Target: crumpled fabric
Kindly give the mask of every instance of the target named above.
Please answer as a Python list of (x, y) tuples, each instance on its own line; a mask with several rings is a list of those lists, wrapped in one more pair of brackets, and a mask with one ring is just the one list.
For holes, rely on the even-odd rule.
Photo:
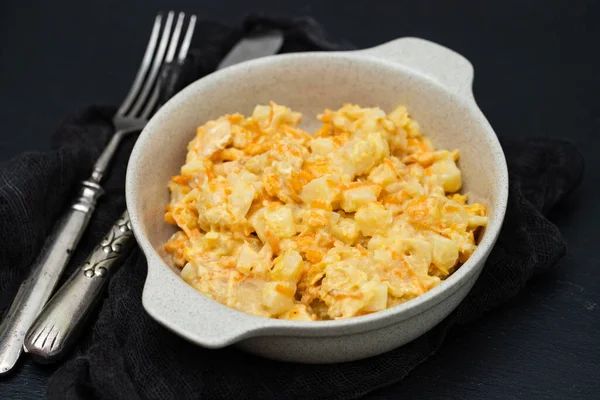
[[(580, 183), (584, 168), (583, 157), (570, 142), (544, 138), (502, 141), (502, 132), (498, 132), (508, 162), (510, 182), (509, 202), (503, 229), (482, 273), (469, 294), (453, 313), (432, 330), (407, 345), (382, 355), (359, 361), (326, 365), (309, 365), (278, 362), (250, 355), (231, 347), (214, 351), (198, 347), (177, 336), (151, 319), (142, 307), (141, 298), (147, 267), (143, 253), (136, 247), (112, 278), (106, 295), (90, 326), (69, 358), (60, 365), (50, 380), (47, 392), (48, 399), (268, 399), (297, 398), (342, 399), (357, 398), (379, 388), (402, 380), (418, 365), (424, 362), (442, 346), (447, 332), (455, 325), (471, 322), (518, 294), (533, 275), (544, 272), (566, 253), (566, 245), (558, 229), (544, 216)], [(110, 120), (115, 108), (94, 106), (67, 118), (52, 137), (52, 146), (49, 152), (23, 154), (0, 166), (0, 314), (4, 314), (58, 217), (69, 205), (113, 131)], [(281, 52), (316, 50), (340, 50), (353, 48), (347, 43), (331, 38), (320, 25), (310, 18), (286, 20), (252, 16), (241, 27), (233, 28), (206, 21), (199, 22), (190, 55), (182, 68), (172, 68), (166, 77), (171, 80), (170, 88), (161, 94), (164, 101), (186, 84), (211, 72), (242, 33), (275, 27), (284, 31), (286, 38)], [(120, 147), (103, 186), (106, 190), (63, 278), (79, 266), (125, 208), (124, 181), (127, 159), (137, 136), (131, 135)]]

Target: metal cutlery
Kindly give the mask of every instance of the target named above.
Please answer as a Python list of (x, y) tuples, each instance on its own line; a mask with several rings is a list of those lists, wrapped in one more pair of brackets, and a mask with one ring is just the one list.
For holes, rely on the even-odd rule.
[(27, 333), (24, 344), (24, 349), (38, 362), (47, 363), (59, 360), (73, 344), (79, 336), (91, 311), (100, 298), (105, 287), (114, 271), (119, 264), (129, 253), (135, 243), (128, 213), (125, 211), (94, 250), (90, 254), (84, 263), (55, 294), (45, 307)]
[[(79, 336), (86, 320), (115, 270), (126, 256), (135, 243), (127, 211), (125, 211), (83, 264), (58, 291), (47, 304), (27, 333), (24, 344), (25, 350), (38, 362), (52, 362), (60, 359), (65, 355)], [(218, 70), (248, 60), (275, 54), (279, 51), (283, 42), (282, 31), (274, 30), (242, 38), (230, 51), (218, 66)]]
[(115, 132), (94, 166), (90, 178), (82, 183), (80, 194), (46, 241), (40, 254), (32, 267), (30, 275), (23, 281), (11, 306), (0, 326), (0, 375), (9, 372), (16, 363), (23, 348), (25, 335), (53, 291), (62, 273), (88, 224), (98, 199), (103, 193), (100, 183), (119, 144), (126, 135), (141, 130), (157, 106), (160, 88), (159, 72), (163, 64), (173, 61), (179, 47), (178, 60), (182, 61), (186, 57), (196, 20), (195, 15), (190, 17), (183, 41), (179, 41), (185, 19), (185, 13), (179, 13), (175, 22), (175, 12), (169, 12), (166, 17), (160, 14), (156, 17), (148, 45), (143, 60), (128, 94), (113, 118)]
[(270, 30), (247, 35), (240, 40), (225, 56), (218, 65), (217, 70), (225, 68), (242, 62), (249, 61), (254, 59), (276, 54), (280, 50), (284, 40), (284, 36), (282, 32), (278, 30)]

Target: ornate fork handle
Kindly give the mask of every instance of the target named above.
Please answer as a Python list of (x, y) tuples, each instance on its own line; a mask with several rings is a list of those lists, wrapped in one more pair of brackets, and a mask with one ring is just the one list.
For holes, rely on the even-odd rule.
[(98, 301), (111, 275), (135, 243), (128, 214), (126, 210), (100, 243), (89, 256), (81, 268), (76, 271), (47, 304), (27, 333), (24, 344), (25, 351), (31, 354), (38, 362), (52, 362), (61, 358), (76, 340), (93, 308)]

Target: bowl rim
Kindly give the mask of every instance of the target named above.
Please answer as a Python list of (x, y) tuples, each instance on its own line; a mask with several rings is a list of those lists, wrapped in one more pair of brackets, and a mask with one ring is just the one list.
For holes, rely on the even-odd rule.
[(195, 342), (208, 347), (222, 347), (250, 336), (285, 334), (292, 333), (296, 336), (329, 336), (349, 334), (381, 328), (404, 320), (424, 312), (445, 300), (461, 287), (470, 281), (469, 277), (479, 273), (498, 237), (505, 216), (508, 197), (508, 172), (505, 157), (495, 132), (473, 99), (461, 96), (422, 72), (392, 61), (373, 56), (363, 50), (336, 52), (309, 52), (285, 54), (266, 57), (232, 66), (208, 75), (192, 83), (168, 101), (149, 122), (136, 142), (127, 168), (126, 187), (126, 199), (134, 234), (147, 260), (148, 266), (148, 274), (144, 286), (144, 295), (149, 287), (152, 273), (157, 269), (167, 270), (171, 273), (176, 274), (164, 261), (145, 235), (137, 211), (134, 191), (137, 162), (145, 148), (163, 124), (160, 117), (173, 111), (190, 96), (196, 95), (209, 82), (217, 79), (234, 78), (243, 68), (259, 68), (285, 62), (336, 58), (355, 61), (366, 64), (373, 63), (384, 64), (388, 67), (401, 70), (406, 74), (414, 76), (421, 83), (435, 86), (443, 91), (455, 101), (469, 110), (469, 116), (475, 118), (481, 134), (486, 136), (485, 142), (496, 156), (493, 160), (499, 176), (494, 186), (496, 202), (495, 212), (478, 246), (467, 262), (441, 283), (423, 294), (402, 304), (380, 311), (366, 315), (344, 319), (323, 321), (298, 321), (282, 320), (257, 316), (233, 309), (209, 298), (189, 285), (177, 275), (181, 288), (187, 287), (208, 300), (216, 307), (222, 307), (238, 314), (237, 323), (243, 328), (237, 330), (237, 335), (211, 343), (203, 339), (200, 333), (187, 331), (173, 323), (172, 319), (166, 318), (143, 297), (145, 308), (154, 318), (176, 332)]

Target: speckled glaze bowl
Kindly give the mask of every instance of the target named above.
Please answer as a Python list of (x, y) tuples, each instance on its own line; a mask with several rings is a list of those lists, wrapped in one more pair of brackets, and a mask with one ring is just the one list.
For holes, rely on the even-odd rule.
[[(218, 348), (234, 344), (249, 352), (273, 359), (310, 363), (330, 363), (354, 360), (376, 355), (406, 344), (432, 328), (450, 313), (468, 293), (479, 275), (500, 231), (507, 203), (508, 179), (505, 159), (495, 133), (475, 103), (472, 92), (473, 67), (465, 58), (447, 48), (417, 38), (402, 38), (373, 48), (353, 52), (303, 53), (273, 56), (237, 65), (212, 74), (193, 83), (168, 102), (149, 122), (137, 142), (130, 159), (126, 179), (127, 204), (136, 238), (148, 261), (148, 273), (142, 297), (144, 307), (153, 318), (173, 331), (200, 346)], [(213, 301), (184, 282), (174, 268), (170, 267), (163, 250), (164, 243), (175, 230), (163, 221), (164, 210), (169, 198), (167, 183), (172, 175), (176, 175), (185, 159), (186, 147), (200, 124), (227, 113), (240, 112), (249, 115), (256, 104), (267, 103), (270, 99), (304, 114), (303, 127), (313, 129), (317, 124), (315, 117), (322, 109), (339, 107), (344, 103), (355, 103), (364, 106), (378, 106), (389, 112), (398, 104), (405, 105), (437, 147), (461, 149), (459, 165), (463, 173), (464, 191), (470, 193), (470, 200), (487, 204), (490, 220), (477, 249), (468, 261), (440, 285), (419, 297), (396, 307), (368, 315), (342, 320), (307, 322), (270, 319), (246, 314)]]

